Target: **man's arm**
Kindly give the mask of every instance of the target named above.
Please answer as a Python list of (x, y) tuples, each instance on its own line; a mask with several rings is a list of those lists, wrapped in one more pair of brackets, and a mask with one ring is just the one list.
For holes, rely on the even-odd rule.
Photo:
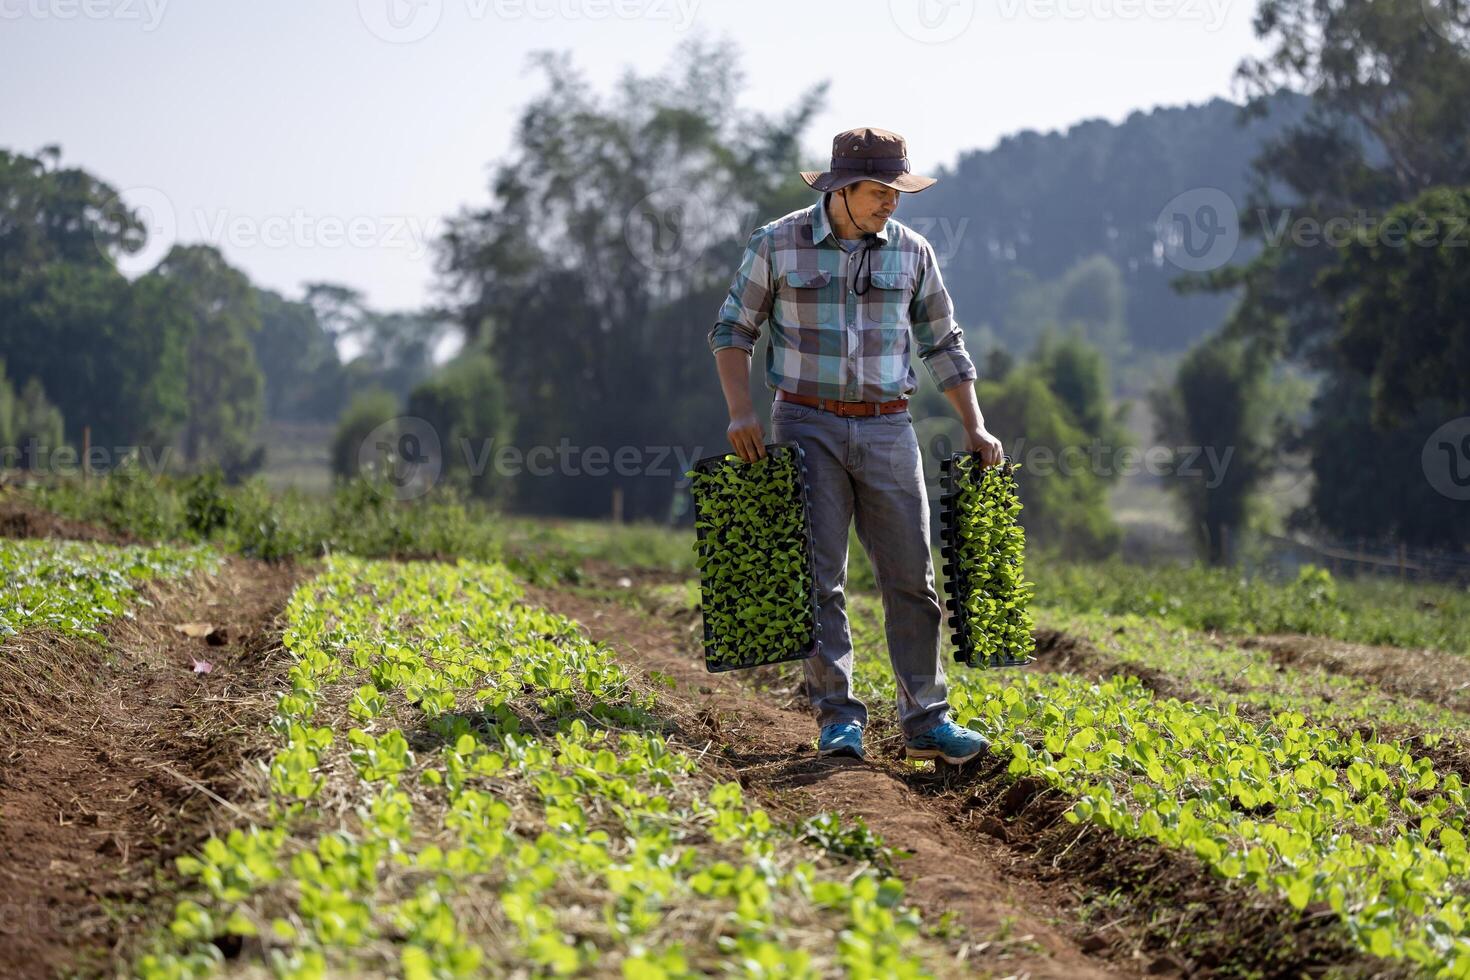
[(985, 466), (999, 465), (1004, 457), (1002, 443), (988, 431), (971, 382), (959, 384), (943, 391), (961, 418), (966, 437), (966, 448), (968, 452), (980, 451)]
[(729, 413), (730, 421), (727, 434), (732, 446), (746, 463), (764, 457), (764, 432), (754, 410), (749, 388), (751, 354), (737, 347), (719, 349), (715, 355), (721, 384)]
[(910, 305), (910, 320), (920, 356), (938, 387), (947, 397), (961, 419), (965, 434), (967, 452), (980, 451), (985, 465), (998, 465), (1004, 454), (1000, 441), (988, 432), (974, 392), (974, 383), (977, 373), (963, 342), (963, 332), (954, 319), (952, 301), (945, 287), (931, 246), (925, 243), (918, 269), (918, 278)]
[(764, 457), (764, 432), (755, 413), (750, 395), (750, 368), (754, 344), (772, 309), (773, 295), (767, 237), (759, 230), (752, 235), (714, 327), (709, 334), (709, 345), (716, 358), (718, 372), (730, 419), (727, 435), (733, 448), (746, 463)]

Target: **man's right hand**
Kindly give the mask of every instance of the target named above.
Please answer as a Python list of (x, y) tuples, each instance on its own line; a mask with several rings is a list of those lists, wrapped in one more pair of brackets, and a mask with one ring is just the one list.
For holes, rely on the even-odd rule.
[(730, 417), (731, 421), (727, 429), (727, 435), (734, 450), (747, 464), (765, 457), (764, 432), (756, 415), (752, 412)]

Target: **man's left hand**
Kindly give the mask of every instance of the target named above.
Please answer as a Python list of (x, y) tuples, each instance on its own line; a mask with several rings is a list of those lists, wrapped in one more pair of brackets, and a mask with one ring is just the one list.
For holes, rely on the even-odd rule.
[(966, 430), (966, 452), (981, 452), (983, 461), (986, 466), (997, 466), (1003, 461), (1003, 448), (1001, 442), (984, 427)]

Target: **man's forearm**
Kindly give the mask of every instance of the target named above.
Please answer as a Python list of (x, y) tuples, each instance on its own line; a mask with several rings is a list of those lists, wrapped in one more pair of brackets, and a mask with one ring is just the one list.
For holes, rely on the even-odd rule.
[(943, 392), (955, 409), (966, 430), (984, 429), (985, 423), (975, 393), (973, 382), (967, 381), (954, 386)]
[(975, 394), (974, 381), (968, 381), (945, 389), (944, 393), (960, 416), (965, 435), (966, 452), (981, 452), (986, 466), (1000, 465), (1004, 457), (1004, 449), (998, 438), (988, 431)]
[(750, 371), (752, 356), (740, 347), (726, 347), (715, 352), (719, 377), (730, 418), (735, 419), (753, 414), (753, 406), (750, 394)]

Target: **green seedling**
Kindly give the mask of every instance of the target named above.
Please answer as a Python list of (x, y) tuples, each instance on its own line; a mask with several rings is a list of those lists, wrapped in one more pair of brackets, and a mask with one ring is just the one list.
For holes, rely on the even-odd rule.
[(816, 626), (809, 538), (802, 472), (796, 447), (774, 445), (765, 457), (747, 465), (732, 453), (718, 466), (690, 470), (698, 534), (696, 564), (700, 568), (707, 665), (711, 672), (798, 659), (811, 653)]
[(976, 453), (955, 455), (952, 462), (952, 560), (955, 622), (960, 659), (974, 667), (1014, 666), (1027, 663), (1034, 648), (1033, 621), (1028, 611), (1032, 584), (1024, 579), (1025, 533), (1016, 518), (1022, 507), (1017, 495), (1014, 471), (1020, 466), (1009, 462), (987, 468)]

